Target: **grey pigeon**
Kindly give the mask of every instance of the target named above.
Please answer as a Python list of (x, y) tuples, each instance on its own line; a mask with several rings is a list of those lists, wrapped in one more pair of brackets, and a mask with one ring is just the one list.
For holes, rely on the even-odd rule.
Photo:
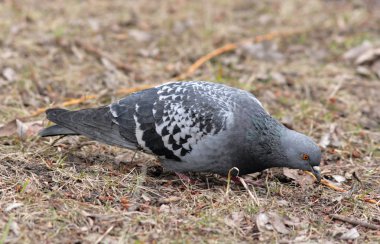
[(320, 180), (318, 168), (321, 158), (320, 148), (308, 136), (289, 129), (284, 126), (266, 112), (259, 100), (249, 92), (224, 85), (200, 81), (168, 83), (135, 93), (107, 106), (73, 111), (56, 108), (47, 110), (47, 118), (56, 124), (41, 131), (40, 136), (73, 135), (83, 135), (95, 140), (108, 144), (127, 148), (141, 150), (158, 156), (164, 168), (176, 172), (211, 172), (226, 176), (232, 167), (238, 167), (240, 175), (256, 172), (273, 167), (285, 167), (310, 171)]

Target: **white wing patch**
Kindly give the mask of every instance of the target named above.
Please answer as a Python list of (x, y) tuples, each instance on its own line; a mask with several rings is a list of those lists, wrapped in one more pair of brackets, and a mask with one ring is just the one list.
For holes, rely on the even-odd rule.
[[(155, 123), (155, 127), (156, 133), (160, 135), (166, 148), (170, 149), (176, 156), (181, 157), (188, 152), (205, 136), (211, 136), (226, 128), (233, 119), (233, 112), (230, 111), (231, 106), (227, 100), (221, 100), (229, 96), (221, 98), (218, 89), (226, 89), (222, 86), (216, 86), (210, 83), (188, 82), (181, 82), (179, 83), (169, 83), (156, 87), (160, 90), (157, 91), (159, 103), (164, 104), (164, 108), (161, 120)], [(158, 110), (153, 109), (154, 117)]]

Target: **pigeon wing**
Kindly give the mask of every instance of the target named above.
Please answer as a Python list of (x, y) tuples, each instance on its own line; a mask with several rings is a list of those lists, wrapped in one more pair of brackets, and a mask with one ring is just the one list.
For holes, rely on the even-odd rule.
[(231, 90), (224, 86), (216, 84), (204, 82), (178, 82), (164, 85), (133, 94), (109, 106), (115, 122), (119, 125), (120, 130), (120, 134), (130, 141), (133, 139), (138, 144), (139, 148), (147, 152), (152, 153), (164, 158), (179, 161), (186, 155), (192, 151), (192, 147), (206, 137), (218, 134), (222, 130), (226, 129), (227, 121), (231, 119), (232, 114), (230, 110), (231, 105), (228, 101), (232, 97)]

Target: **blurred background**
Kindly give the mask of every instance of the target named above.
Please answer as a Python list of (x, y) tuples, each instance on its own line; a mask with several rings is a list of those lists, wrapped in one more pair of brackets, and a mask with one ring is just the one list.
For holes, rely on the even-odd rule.
[[(14, 218), (17, 225), (6, 236), (7, 240), (38, 240), (60, 238), (64, 242), (69, 235), (81, 240), (91, 232), (93, 242), (109, 229), (105, 219), (93, 217), (98, 229), (89, 226), (88, 217), (69, 215), (67, 209), (75, 209), (99, 212), (110, 218), (123, 209), (123, 194), (127, 195), (130, 206), (139, 206), (149, 198), (156, 199), (156, 195), (137, 198), (118, 183), (123, 180), (124, 174), (107, 178), (112, 170), (96, 163), (110, 163), (122, 150), (94, 144), (85, 146), (84, 152), (76, 154), (67, 149), (72, 144), (79, 145), (82, 141), (64, 141), (57, 156), (57, 148), (37, 151), (48, 144), (35, 138), (36, 132), (45, 125), (43, 109), (50, 106), (64, 106), (73, 109), (105, 105), (133, 91), (170, 81), (180, 77), (186, 80), (209, 80), (248, 90), (257, 96), (272, 115), (288, 126), (313, 137), (324, 150), (322, 173), (343, 186), (353, 186), (353, 172), (357, 172), (368, 194), (379, 200), (380, 114), (380, 0), (351, 1), (337, 0), (287, 1), (217, 0), (191, 1), (179, 0), (157, 1), (128, 1), (124, 0), (98, 1), (0, 0), (0, 127), (0, 137), (1, 183), (0, 208), (4, 209), (15, 201), (24, 205)], [(145, 241), (178, 237), (193, 241), (202, 239), (203, 233), (208, 232), (216, 241), (237, 240), (253, 241), (258, 238), (251, 222), (239, 215), (231, 215), (239, 219), (237, 226), (224, 229), (230, 222), (214, 217), (222, 215), (199, 209), (201, 214), (194, 217), (186, 215), (188, 205), (178, 205), (181, 211), (173, 213), (171, 218), (182, 219), (184, 227), (179, 227), (171, 222), (170, 216), (161, 216), (170, 211), (156, 201), (151, 210), (157, 214), (155, 222), (141, 222), (139, 227), (130, 223), (113, 223), (109, 241), (124, 240), (122, 229), (136, 234), (128, 237)], [(337, 193), (319, 189), (318, 198), (314, 208), (333, 212), (338, 208), (335, 203), (354, 216), (380, 222), (379, 210), (370, 206), (358, 207), (361, 202), (332, 202)], [(292, 185), (284, 186), (285, 201), (300, 202), (305, 212), (293, 213), (308, 221), (318, 217), (321, 212), (309, 210), (305, 195)], [(336, 234), (346, 230), (332, 231), (333, 223), (321, 226), (312, 222), (305, 228), (312, 234), (296, 234), (322, 240), (337, 240)], [(236, 47), (206, 62), (191, 74), (185, 73), (195, 61), (210, 52), (229, 43), (237, 43)], [(39, 205), (50, 209), (52, 199), (58, 202), (67, 200), (68, 208), (59, 212), (58, 204), (54, 207), (63, 221), (58, 223), (50, 219), (49, 214), (37, 214)], [(160, 195), (177, 195), (184, 200), (183, 189), (176, 191), (158, 188), (157, 179), (152, 178), (146, 187)], [(295, 211), (291, 204), (282, 204), (275, 194), (270, 207), (282, 207), (287, 211)], [(377, 233), (359, 229), (361, 240), (375, 240)], [(275, 37), (262, 42), (241, 42), (274, 32)], [(29, 196), (18, 195), (17, 186), (22, 186), (28, 181)], [(8, 212), (0, 220), (0, 227), (6, 226), (12, 213)], [(218, 188), (211, 193), (200, 192), (219, 202)], [(211, 222), (203, 222), (193, 229), (192, 222), (203, 221), (201, 216), (208, 216)], [(255, 212), (247, 206), (239, 206), (245, 214)], [(112, 196), (114, 200), (99, 200), (99, 196)], [(95, 204), (91, 208), (83, 207), (78, 202)], [(233, 206), (221, 214), (230, 217)], [(210, 202), (194, 203), (193, 209)], [(93, 183), (76, 182), (83, 177)], [(237, 193), (236, 198), (245, 199), (243, 193)], [(131, 173), (133, 180), (140, 175)], [(273, 188), (279, 189), (275, 179)], [(110, 180), (115, 186), (106, 185)], [(29, 216), (31, 212), (40, 218)], [(76, 100), (85, 96), (90, 99)], [(83, 226), (76, 229), (70, 225)], [(87, 166), (78, 166), (85, 161)], [(344, 177), (335, 179), (333, 175)]]

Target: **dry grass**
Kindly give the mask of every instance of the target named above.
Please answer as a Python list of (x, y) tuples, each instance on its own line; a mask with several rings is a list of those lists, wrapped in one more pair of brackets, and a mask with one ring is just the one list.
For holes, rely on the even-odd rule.
[[(380, 83), (376, 77), (362, 77), (355, 74), (355, 67), (343, 61), (342, 53), (365, 40), (378, 41), (379, 8), (374, 1), (311, 1), (306, 4), (302, 0), (282, 1), (159, 1), (31, 1), (4, 0), (0, 5), (0, 71), (10, 67), (16, 73), (11, 81), (0, 78), (0, 123), (32, 114), (36, 109), (56, 104), (88, 94), (102, 94), (99, 98), (70, 108), (95, 106), (116, 100), (117, 90), (166, 81), (186, 71), (193, 61), (218, 47), (257, 35), (286, 29), (315, 28), (311, 32), (273, 41), (278, 47), (269, 60), (260, 60), (240, 49), (216, 58), (196, 71), (192, 78), (220, 82), (252, 91), (275, 117), (319, 141), (325, 135), (332, 135), (331, 144), (324, 151), (322, 170), (326, 177), (337, 175), (345, 176), (347, 180), (342, 187), (350, 189), (349, 194), (343, 194), (318, 185), (300, 186), (273, 169), (250, 177), (262, 185), (255, 188), (261, 207), (254, 203), (244, 187), (233, 184), (226, 196), (226, 180), (214, 175), (193, 175), (199, 180), (196, 185), (188, 185), (169, 173), (163, 172), (151, 156), (94, 143), (82, 138), (64, 138), (52, 144), (55, 139), (0, 137), (0, 242), (22, 243), (43, 242), (71, 243), (76, 242), (162, 242), (251, 242), (255, 240), (270, 242), (336, 242), (352, 225), (331, 219), (330, 214), (338, 214), (375, 224), (380, 224), (380, 208), (357, 199), (365, 195), (380, 201), (379, 178), (380, 116), (378, 111)], [(273, 213), (285, 222), (288, 233), (262, 228), (258, 222), (259, 213)], [(380, 232), (359, 226), (357, 242), (379, 242)], [(102, 52), (99, 56), (78, 45), (78, 41), (93, 46)], [(286, 83), (274, 78), (279, 71), (286, 79)], [(356, 171), (361, 183), (351, 175)]]

